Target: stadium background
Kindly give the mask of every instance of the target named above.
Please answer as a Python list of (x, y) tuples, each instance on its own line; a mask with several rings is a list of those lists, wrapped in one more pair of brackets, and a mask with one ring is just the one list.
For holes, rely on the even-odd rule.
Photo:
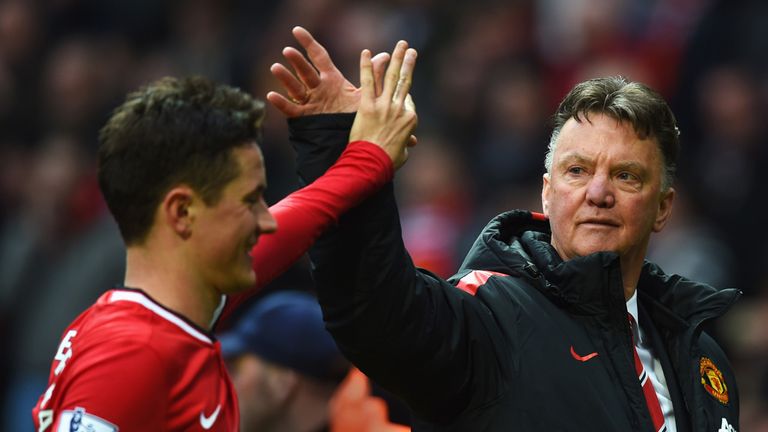
[[(42, 390), (62, 329), (104, 290), (120, 282), (124, 263), (121, 240), (100, 199), (94, 176), (97, 131), (126, 92), (160, 76), (199, 74), (240, 87), (261, 98), (278, 84), (269, 75), (269, 65), (281, 60), (281, 48), (292, 42), (290, 28), (302, 24), (327, 46), (340, 69), (356, 82), (359, 50), (389, 51), (397, 39), (406, 39), (420, 52), (413, 92), (420, 116), (419, 145), (397, 179), (406, 244), (419, 264), (443, 275), (449, 275), (480, 228), (496, 213), (511, 208), (540, 209), (539, 195), (550, 113), (572, 84), (597, 75), (620, 74), (649, 84), (666, 95), (679, 119), (683, 148), (672, 224), (652, 240), (650, 256), (666, 270), (721, 286), (742, 288), (746, 295), (729, 316), (712, 328), (728, 351), (738, 375), (742, 399), (742, 431), (768, 430), (768, 239), (765, 168), (768, 162), (767, 108), (768, 97), (768, 2), (757, 0), (478, 0), (471, 2), (427, 0), (372, 2), (344, 0), (182, 0), (0, 0), (0, 336), (3, 342), (0, 359), (0, 388), (3, 430), (27, 429), (31, 407)], [(284, 118), (269, 106), (263, 146), (267, 161), (270, 204), (297, 187)], [(305, 261), (268, 289), (308, 287)]]

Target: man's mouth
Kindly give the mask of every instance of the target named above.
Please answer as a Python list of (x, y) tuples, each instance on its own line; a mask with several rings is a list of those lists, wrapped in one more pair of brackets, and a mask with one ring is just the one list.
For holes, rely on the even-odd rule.
[(582, 225), (602, 227), (608, 227), (612, 228), (619, 227), (619, 223), (615, 221), (610, 219), (600, 218), (590, 218), (581, 221), (577, 224)]

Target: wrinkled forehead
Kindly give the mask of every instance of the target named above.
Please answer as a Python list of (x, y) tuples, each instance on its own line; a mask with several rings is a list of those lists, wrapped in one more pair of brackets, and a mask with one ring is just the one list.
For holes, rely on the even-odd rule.
[(590, 158), (601, 156), (609, 156), (624, 159), (638, 159), (651, 163), (662, 162), (662, 154), (656, 137), (641, 137), (630, 122), (619, 120), (603, 114), (592, 114), (588, 119), (583, 117), (581, 119), (571, 118), (564, 124), (557, 138), (556, 147), (554, 157), (556, 163), (564, 159), (577, 157)]

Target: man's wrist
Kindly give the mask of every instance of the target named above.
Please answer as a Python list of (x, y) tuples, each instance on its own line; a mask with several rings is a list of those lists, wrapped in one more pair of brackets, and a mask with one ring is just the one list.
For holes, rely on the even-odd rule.
[(329, 130), (350, 130), (353, 123), (356, 113), (338, 113), (316, 114), (291, 118), (287, 118), (289, 128), (296, 131)]

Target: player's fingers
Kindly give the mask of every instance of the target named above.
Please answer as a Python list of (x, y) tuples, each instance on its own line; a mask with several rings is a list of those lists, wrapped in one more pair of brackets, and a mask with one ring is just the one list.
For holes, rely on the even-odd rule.
[(314, 38), (311, 33), (302, 27), (298, 26), (293, 28), (293, 35), (306, 51), (312, 63), (321, 72), (334, 72), (338, 70), (332, 61), (326, 49), (318, 42)]
[(360, 60), (360, 71), (361, 93), (362, 97), (361, 101), (361, 105), (369, 101), (373, 101), (376, 97), (375, 92), (375, 87), (373, 69), (371, 58), (371, 53), (368, 49), (364, 49), (361, 53)]
[(375, 83), (376, 94), (377, 96), (381, 94), (383, 87), (383, 82), (387, 64), (388, 64), (390, 57), (389, 53), (384, 52), (378, 54), (372, 58), (373, 67), (373, 71)]
[(412, 83), (413, 71), (414, 71), (417, 55), (416, 49), (408, 49), (405, 54), (403, 62), (400, 71), (399, 77), (393, 97), (394, 102), (403, 103), (410, 99), (410, 108), (415, 112), (415, 107), (409, 93)]
[(314, 67), (301, 52), (292, 47), (287, 47), (283, 49), (283, 55), (295, 71), (302, 83), (304, 83), (308, 89), (317, 87), (320, 83), (320, 79), (318, 71)]
[(283, 65), (279, 63), (276, 63), (271, 66), (270, 71), (273, 75), (280, 83), (288, 96), (295, 101), (300, 102), (306, 101), (307, 95), (307, 87), (300, 81)]
[(406, 41), (400, 40), (396, 45), (393, 51), (391, 60), (386, 71), (382, 95), (390, 99), (392, 98), (399, 79), (400, 71), (408, 45)]
[(289, 118), (295, 117), (301, 114), (299, 107), (294, 103), (290, 101), (282, 95), (276, 92), (272, 91), (266, 95), (267, 100), (277, 109)]
[(411, 95), (408, 93), (405, 98), (404, 102), (404, 106), (406, 110), (415, 112), (416, 110), (415, 104)]

